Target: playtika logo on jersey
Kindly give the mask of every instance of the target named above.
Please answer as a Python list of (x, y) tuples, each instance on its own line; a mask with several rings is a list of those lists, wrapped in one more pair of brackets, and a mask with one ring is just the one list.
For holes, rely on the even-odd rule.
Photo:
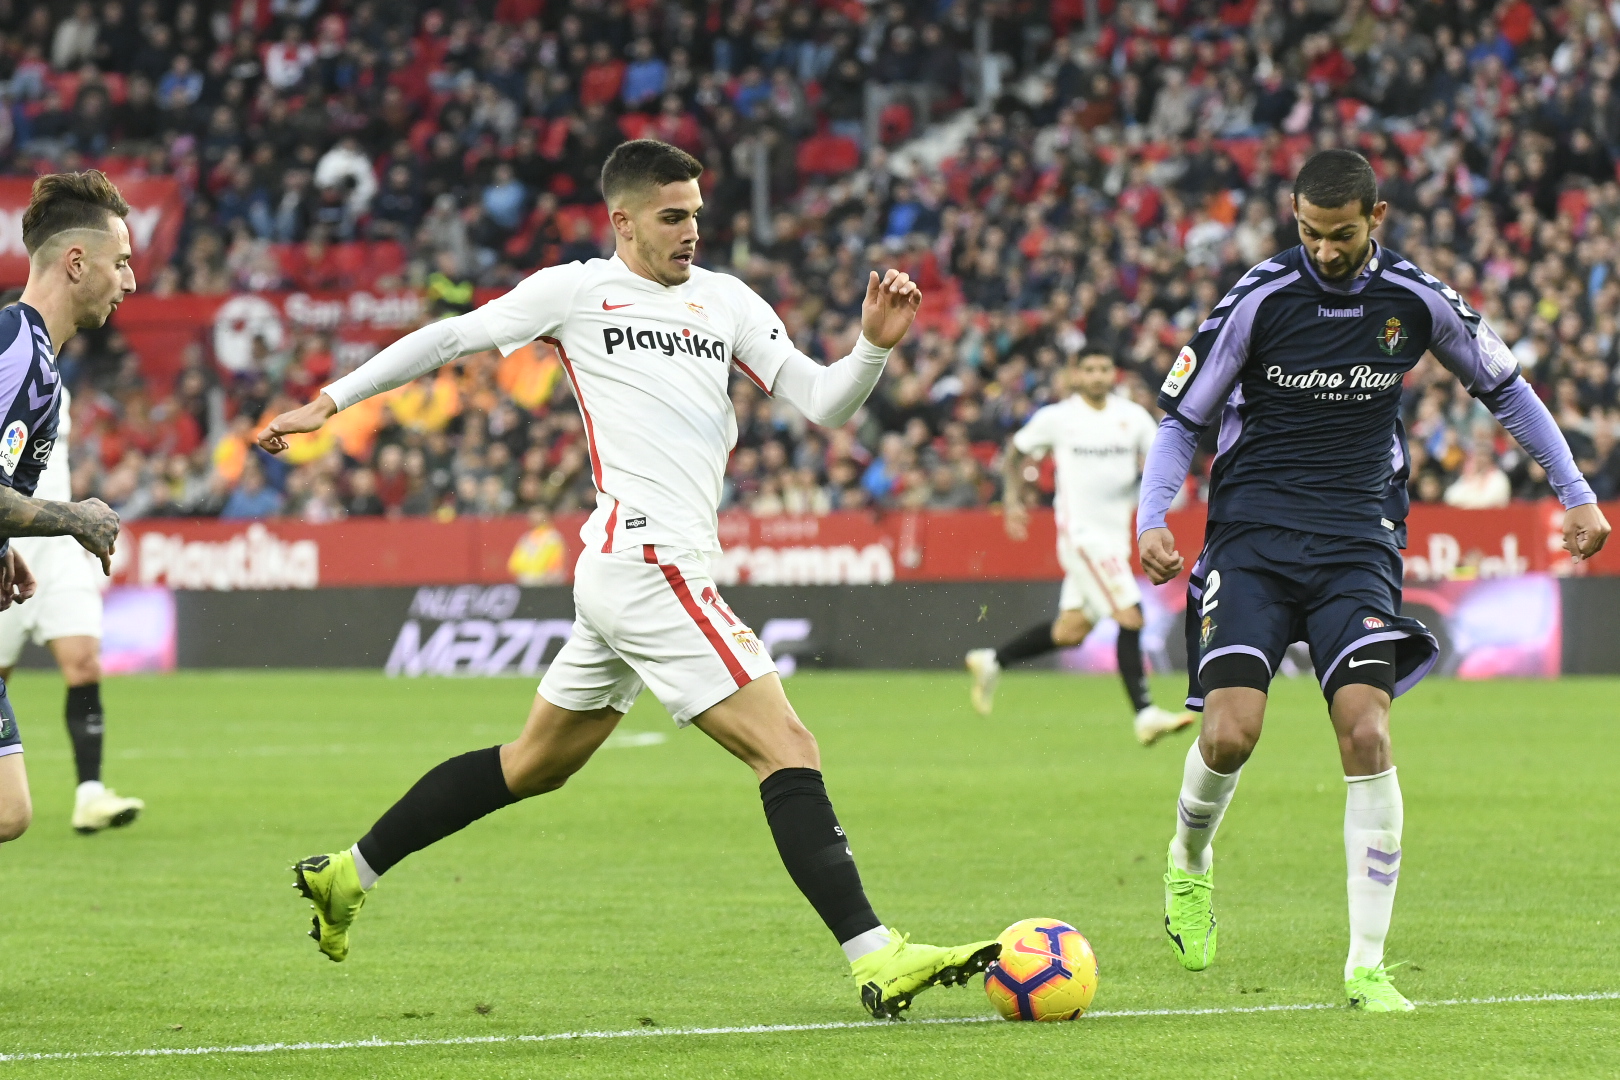
[(661, 352), (668, 357), (680, 352), (696, 357), (718, 360), (722, 363), (727, 362), (727, 347), (724, 342), (698, 334), (687, 328), (681, 328), (680, 333), (608, 326), (602, 330), (604, 349), (611, 356), (617, 347), (631, 351), (644, 351)]

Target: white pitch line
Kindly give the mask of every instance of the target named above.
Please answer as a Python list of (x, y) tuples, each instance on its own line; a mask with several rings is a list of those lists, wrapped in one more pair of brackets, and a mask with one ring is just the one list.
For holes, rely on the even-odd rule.
[[(0, 1054), (0, 1062), (72, 1060), (114, 1058), (173, 1057), (267, 1053), (289, 1051), (468, 1046), (475, 1045), (539, 1043), (557, 1041), (688, 1036), (791, 1033), (812, 1031), (865, 1030), (896, 1027), (892, 1020), (718, 1027), (654, 1028), (569, 1032), (535, 1035), (501, 1035), (399, 1040), (370, 1039), (320, 1042), (274, 1043), (209, 1047), (136, 1049), (132, 1050)], [(1174, 1009), (1100, 1010), (1085, 1014), (1089, 1018), (1176, 1017), (1335, 1010), (1344, 1007), (1320, 1002), (1239, 1007)], [(1548, 1003), (1620, 1000), (1620, 990), (1590, 993), (1521, 995), (1416, 1002), (1426, 1008), (1527, 1003)], [(910, 1025), (952, 1025), (997, 1022), (997, 1017), (934, 1018), (909, 1021)]]

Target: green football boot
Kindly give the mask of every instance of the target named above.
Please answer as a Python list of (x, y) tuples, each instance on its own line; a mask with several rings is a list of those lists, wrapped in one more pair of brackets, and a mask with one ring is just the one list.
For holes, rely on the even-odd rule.
[(1213, 884), (1213, 866), (1203, 874), (1194, 874), (1178, 869), (1172, 857), (1167, 857), (1168, 868), (1164, 876), (1165, 892), (1165, 930), (1178, 961), (1189, 971), (1202, 971), (1215, 960), (1217, 946), (1217, 926), (1211, 907)]
[(889, 928), (890, 943), (854, 961), (850, 967), (860, 987), (862, 1004), (876, 1019), (900, 1019), (915, 995), (934, 985), (965, 985), (971, 976), (982, 973), (1000, 955), (1001, 945), (996, 941), (983, 941), (955, 947), (942, 947), (910, 943), (907, 936)]
[(334, 962), (342, 962), (349, 953), (348, 929), (366, 901), (366, 892), (361, 888), (352, 852), (347, 850), (337, 853), (310, 856), (292, 867), (296, 877), (295, 888), (310, 901), (315, 912), (310, 936), (317, 941), (320, 951)]
[(1376, 1013), (1411, 1012), (1417, 1007), (1394, 987), (1384, 966), (1380, 964), (1374, 968), (1360, 967), (1354, 968), (1353, 977), (1345, 981), (1345, 989), (1350, 1006), (1363, 1012)]

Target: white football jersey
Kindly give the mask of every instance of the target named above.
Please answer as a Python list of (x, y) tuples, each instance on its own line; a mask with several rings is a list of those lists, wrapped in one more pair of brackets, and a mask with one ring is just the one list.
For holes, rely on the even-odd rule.
[(727, 462), (738, 432), (727, 388), (732, 365), (768, 393), (793, 346), (777, 313), (741, 280), (693, 266), (689, 281), (671, 288), (637, 275), (617, 257), (542, 269), (477, 311), (503, 356), (538, 338), (555, 345), (583, 415), (598, 506), (580, 533), (586, 545), (607, 553), (649, 543), (702, 552), (719, 552), (717, 516)]
[(35, 498), (54, 501), (72, 501), (69, 453), (69, 441), (71, 430), (70, 406), (71, 402), (70, 393), (64, 385), (61, 394), (58, 434), (46, 467), (41, 474), (34, 493)]
[(1157, 427), (1148, 411), (1118, 394), (1110, 394), (1102, 410), (1091, 407), (1078, 394), (1039, 409), (1013, 437), (1014, 446), (1022, 453), (1038, 459), (1052, 452), (1056, 462), (1056, 496), (1054, 503), (1060, 542), (1130, 546), (1132, 517), (1137, 503), (1141, 461), (1151, 446)]

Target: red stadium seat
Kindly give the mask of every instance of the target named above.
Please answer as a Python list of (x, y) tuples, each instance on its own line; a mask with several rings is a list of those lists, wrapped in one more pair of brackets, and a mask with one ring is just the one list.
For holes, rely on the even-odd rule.
[(882, 109), (879, 116), (880, 141), (887, 146), (901, 142), (910, 136), (913, 126), (913, 114), (910, 106), (904, 103), (893, 103)]
[(626, 139), (634, 140), (644, 137), (652, 119), (643, 113), (629, 112), (620, 117), (618, 124), (619, 129)]
[(1426, 147), (1429, 136), (1427, 130), (1413, 130), (1393, 133), (1392, 138), (1405, 156), (1409, 158), (1419, 154)]
[(1580, 235), (1584, 232), (1590, 205), (1589, 191), (1585, 187), (1573, 186), (1560, 192), (1557, 201), (1557, 213), (1559, 217), (1568, 217), (1575, 235)]
[(1256, 138), (1218, 140), (1215, 145), (1227, 153), (1246, 180), (1252, 180), (1259, 162), (1261, 150), (1261, 141)]
[(827, 134), (822, 134), (811, 137), (800, 144), (796, 157), (797, 168), (801, 177), (830, 177), (844, 174), (858, 168), (860, 161), (860, 147), (853, 139)]
[(570, 130), (569, 120), (565, 117), (560, 117), (551, 121), (545, 132), (540, 144), (541, 154), (551, 160), (559, 160), (562, 156)]

